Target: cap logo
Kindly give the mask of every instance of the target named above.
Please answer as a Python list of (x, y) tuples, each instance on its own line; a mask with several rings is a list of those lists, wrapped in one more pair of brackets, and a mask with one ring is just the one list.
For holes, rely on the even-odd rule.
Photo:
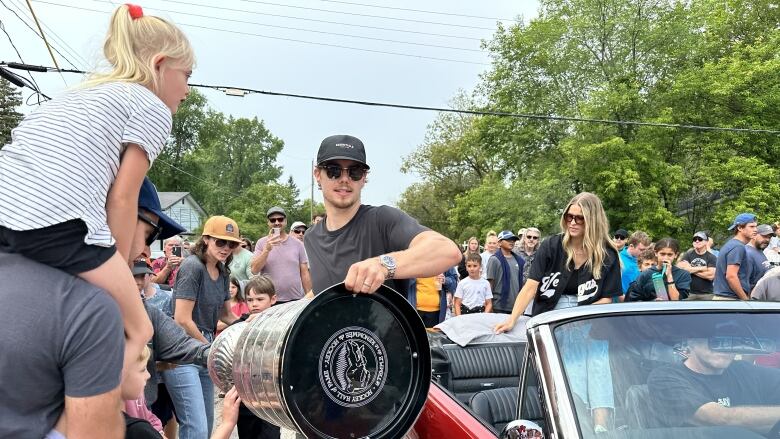
[(343, 148), (354, 149), (354, 146), (350, 144), (346, 143), (336, 143), (335, 146)]
[(373, 332), (361, 327), (347, 327), (333, 334), (325, 344), (321, 352), (319, 360), (319, 374), (320, 382), (326, 395), (334, 402), (342, 406), (355, 408), (366, 405), (381, 393), (387, 377), (387, 354), (381, 341)]
[(227, 224), (226, 227), (226, 232), (229, 233), (234, 233), (234, 228), (232, 224)]

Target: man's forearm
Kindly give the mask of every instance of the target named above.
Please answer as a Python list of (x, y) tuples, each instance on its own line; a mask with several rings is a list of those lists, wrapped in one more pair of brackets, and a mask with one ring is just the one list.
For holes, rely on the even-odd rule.
[(710, 402), (700, 407), (694, 415), (694, 420), (703, 425), (723, 425), (738, 426), (747, 428), (764, 433), (768, 432), (780, 418), (780, 406), (755, 406), (733, 407), (724, 407), (714, 402)]
[(161, 284), (166, 283), (172, 271), (171, 266), (166, 264), (152, 279), (153, 283)]
[(251, 262), (251, 271), (253, 275), (258, 274), (263, 269), (267, 262), (268, 257), (271, 251), (267, 251), (264, 247), (260, 254), (254, 256)]
[(407, 250), (396, 252), (392, 254), (396, 258), (397, 269), (394, 277), (401, 279), (423, 278), (435, 276), (444, 272), (459, 263), (462, 255), (456, 244), (447, 238), (435, 232), (427, 231), (421, 233), (414, 238)]
[(731, 276), (727, 275), (726, 278), (728, 284), (731, 290), (735, 292), (738, 298), (742, 300), (747, 300), (748, 298), (747, 294), (743, 289), (739, 280), (738, 276)]

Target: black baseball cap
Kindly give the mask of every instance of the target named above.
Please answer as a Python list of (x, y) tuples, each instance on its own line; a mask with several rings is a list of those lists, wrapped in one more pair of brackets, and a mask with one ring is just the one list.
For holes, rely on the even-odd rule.
[(144, 260), (139, 260), (134, 262), (132, 269), (132, 275), (149, 274), (155, 274)]
[(317, 156), (317, 165), (321, 165), (324, 162), (331, 160), (339, 160), (339, 159), (355, 161), (362, 164), (367, 168), (370, 168), (366, 162), (366, 155), (363, 142), (358, 138), (348, 135), (334, 135), (328, 137), (323, 140), (319, 148)]
[(160, 234), (157, 239), (163, 240), (184, 232), (187, 230), (162, 211), (161, 205), (156, 188), (149, 178), (145, 177), (139, 193), (138, 206), (139, 209), (144, 209), (158, 216), (158, 225), (160, 228)]
[(618, 229), (614, 234), (614, 236), (620, 236), (624, 239), (626, 239), (628, 236), (628, 232), (624, 229)]

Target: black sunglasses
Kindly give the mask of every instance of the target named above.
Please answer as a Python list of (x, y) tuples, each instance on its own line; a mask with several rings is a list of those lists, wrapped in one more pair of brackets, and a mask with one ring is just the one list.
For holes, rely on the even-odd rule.
[(304, 234), (305, 230), (303, 229), (295, 229), (294, 228), (293, 233), (298, 234)]
[(222, 239), (216, 239), (212, 237), (211, 239), (213, 240), (216, 247), (221, 248), (226, 246), (227, 245), (230, 249), (234, 249), (238, 247), (239, 246), (239, 242), (234, 241), (230, 241)]
[(704, 241), (703, 239), (699, 237), (695, 237), (694, 239), (693, 237), (693, 242), (699, 242)]
[(585, 221), (585, 217), (581, 215), (575, 215), (567, 213), (564, 215), (564, 219), (565, 223), (569, 224), (573, 221), (578, 225), (583, 225)]
[(626, 237), (619, 235), (615, 235), (614, 238), (616, 240), (625, 240), (626, 238)]
[(536, 240), (537, 240), (541, 237), (537, 236), (526, 236), (527, 239)]
[(286, 217), (274, 217), (272, 218), (268, 218), (268, 221), (271, 223), (282, 223), (285, 221)]
[(342, 171), (347, 171), (349, 178), (354, 181), (359, 181), (368, 173), (368, 169), (362, 166), (358, 165), (351, 166), (346, 168), (342, 168), (341, 166), (333, 164), (327, 164), (325, 165), (319, 166), (320, 169), (324, 169), (328, 178), (333, 180), (341, 178)]
[(151, 234), (147, 237), (145, 242), (150, 247), (152, 243), (157, 240), (161, 233), (161, 227), (155, 222), (150, 218), (143, 213), (139, 211), (138, 214), (138, 218), (144, 222), (152, 226), (153, 230)]

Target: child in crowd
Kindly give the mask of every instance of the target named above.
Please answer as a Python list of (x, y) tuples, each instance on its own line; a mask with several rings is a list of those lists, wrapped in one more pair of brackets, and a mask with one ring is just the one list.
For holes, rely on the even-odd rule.
[(466, 314), (488, 312), (492, 312), (492, 291), (488, 281), (480, 277), (482, 258), (478, 253), (471, 253), (466, 256), (466, 269), (469, 276), (458, 283), (454, 297), (454, 312), (456, 316)]
[[(245, 320), (251, 315), (258, 314), (268, 309), (276, 303), (276, 293), (273, 283), (268, 275), (261, 274), (253, 277), (247, 282), (244, 289), (246, 297), (246, 304), (250, 313), (242, 315), (240, 320)], [(238, 434), (240, 439), (280, 439), (280, 428), (271, 424), (256, 416), (241, 403), (238, 415), (237, 425), (238, 429)]]
[(642, 253), (641, 253), (637, 259), (637, 263), (639, 267), (640, 272), (643, 272), (648, 269), (658, 264), (655, 250), (653, 248), (649, 248)]
[[(229, 303), (231, 312), (237, 317), (241, 317), (242, 315), (250, 313), (247, 304), (244, 291), (245, 287), (245, 283), (232, 276), (231, 275), (229, 290), (230, 294)], [(228, 325), (221, 321), (217, 321), (217, 334), (224, 330)]]
[(123, 317), (127, 340), (125, 361), (135, 361), (152, 334), (152, 328), (127, 263), (133, 233), (138, 217), (155, 227), (157, 232), (147, 240), (153, 243), (160, 231), (158, 224), (168, 218), (153, 219), (138, 211), (137, 200), (144, 177), (170, 135), (173, 114), (189, 92), (187, 82), (193, 67), (194, 55), (186, 36), (174, 25), (160, 18), (144, 15), (139, 6), (126, 4), (118, 7), (112, 15), (103, 51), (111, 68), (109, 72), (95, 74), (79, 87), (45, 104), (27, 116), (12, 133), (11, 142), (0, 151), (0, 252), (15, 253), (78, 276), (108, 292), (118, 304)]
[[(626, 295), (626, 301), (639, 301), (668, 300), (677, 301), (686, 299), (690, 291), (691, 277), (690, 273), (675, 266), (674, 263), (679, 255), (679, 242), (672, 238), (663, 238), (656, 243), (654, 248), (657, 261), (656, 265), (642, 272), (638, 278), (630, 285)], [(653, 275), (663, 272), (663, 291), (659, 291), (653, 280)]]

